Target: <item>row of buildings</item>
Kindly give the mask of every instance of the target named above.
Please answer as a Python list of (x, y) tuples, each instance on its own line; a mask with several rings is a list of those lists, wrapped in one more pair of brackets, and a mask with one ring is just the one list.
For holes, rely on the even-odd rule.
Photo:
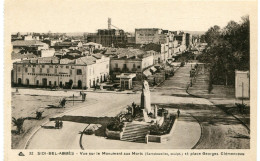
[[(53, 56), (51, 57), (40, 57), (21, 60), (13, 63), (12, 77), (12, 81), (13, 85), (18, 86), (24, 86), (47, 87), (58, 86), (64, 88), (75, 88), (84, 89), (94, 87), (99, 83), (106, 82), (108, 78), (111, 80), (119, 80), (121, 74), (126, 73), (130, 74), (132, 73), (136, 75), (134, 76), (137, 80), (141, 80), (144, 71), (152, 67), (155, 63), (153, 54), (137, 49), (113, 48), (109, 48), (102, 54), (98, 53), (94, 53), (80, 56), (76, 58), (72, 58), (65, 55), (62, 57)], [(131, 83), (132, 79), (127, 80)]]
[[(23, 36), (23, 39), (18, 39), (20, 35), (12, 37), (12, 41), (13, 51), (12, 56), (13, 60), (12, 81), (13, 85), (23, 86), (21, 85), (30, 86), (45, 87), (58, 86), (64, 88), (78, 88), (82, 89), (94, 87), (98, 84), (107, 81), (107, 79), (116, 80), (123, 78), (128, 80), (124, 83), (128, 86), (132, 79), (139, 80), (143, 79), (143, 77), (147, 77), (155, 71), (154, 65), (165, 63), (175, 55), (184, 51), (187, 49), (187, 44), (192, 44), (192, 36), (183, 32), (174, 32), (166, 30), (150, 28), (152, 29), (136, 29), (134, 36), (126, 33), (122, 30), (110, 29), (104, 30), (100, 30), (95, 34), (87, 34), (87, 39), (83, 40), (77, 39), (66, 39), (64, 36), (52, 38), (46, 37), (38, 37), (33, 35)], [(139, 45), (139, 48), (129, 47), (121, 48), (113, 46), (121, 44), (131, 41), (132, 44)]]

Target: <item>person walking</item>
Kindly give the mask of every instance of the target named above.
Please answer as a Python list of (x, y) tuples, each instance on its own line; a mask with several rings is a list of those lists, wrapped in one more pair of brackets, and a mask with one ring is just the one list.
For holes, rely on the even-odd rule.
[(63, 122), (61, 121), (59, 123), (61, 129), (63, 126)]
[(59, 130), (59, 121), (57, 119), (55, 122), (55, 128), (58, 128)]
[(178, 109), (177, 114), (179, 119), (180, 114), (180, 110)]

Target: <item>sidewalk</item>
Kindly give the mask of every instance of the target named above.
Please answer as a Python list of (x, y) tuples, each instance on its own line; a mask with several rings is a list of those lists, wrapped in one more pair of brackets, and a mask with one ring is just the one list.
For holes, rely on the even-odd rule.
[[(241, 100), (236, 99), (235, 96), (235, 91), (234, 87), (221, 85), (213, 85), (213, 89), (209, 95), (208, 91), (209, 75), (209, 71), (204, 69), (205, 70), (201, 69), (203, 70), (199, 71), (197, 77), (196, 75), (196, 80), (193, 84), (191, 88), (190, 86), (187, 90), (188, 93), (195, 96), (208, 99), (211, 102), (215, 105), (220, 108), (227, 113), (231, 115), (237, 119), (250, 131), (250, 115), (244, 114), (239, 113), (234, 110), (236, 105), (234, 104), (239, 103), (241, 103)], [(244, 103), (248, 105), (250, 104), (250, 100), (245, 100)]]

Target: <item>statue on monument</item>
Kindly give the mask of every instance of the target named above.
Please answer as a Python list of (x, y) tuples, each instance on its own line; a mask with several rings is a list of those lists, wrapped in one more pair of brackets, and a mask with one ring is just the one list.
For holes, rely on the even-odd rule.
[(144, 79), (142, 88), (141, 101), (141, 108), (146, 109), (144, 110), (148, 113), (147, 114), (151, 113), (151, 107), (150, 94), (149, 85), (147, 81), (145, 80)]

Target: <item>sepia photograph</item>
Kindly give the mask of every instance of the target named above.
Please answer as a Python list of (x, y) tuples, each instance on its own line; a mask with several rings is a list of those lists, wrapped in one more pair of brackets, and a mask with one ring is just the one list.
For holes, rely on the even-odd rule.
[[(56, 0), (52, 1), (46, 0), (5, 0), (5, 94), (6, 122), (5, 134), (8, 135), (10, 150), (18, 150), (16, 155), (50, 155), (48, 150), (61, 150), (59, 156), (65, 150), (64, 155), (74, 154), (73, 150), (81, 150), (77, 154), (83, 154), (84, 150), (110, 150), (102, 152), (102, 155), (114, 155), (121, 150), (137, 150), (143, 156), (142, 150), (147, 150), (144, 155), (175, 155), (175, 150), (223, 150), (206, 152), (198, 151), (191, 151), (208, 156), (220, 155), (234, 157), (244, 156), (247, 151), (255, 150), (256, 142), (256, 106), (257, 24), (257, 1), (156, 1), (126, 1)], [(29, 150), (41, 150), (37, 154)], [(257, 153), (251, 154), (250, 158), (254, 158)], [(172, 150), (164, 154), (164, 150)], [(224, 150), (237, 150), (229, 152)], [(120, 150), (115, 152), (111, 150)]]

